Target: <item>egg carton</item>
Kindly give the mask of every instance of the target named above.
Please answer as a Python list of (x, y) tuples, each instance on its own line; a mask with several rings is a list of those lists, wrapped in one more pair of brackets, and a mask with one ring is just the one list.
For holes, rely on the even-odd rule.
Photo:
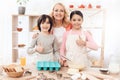
[(38, 71), (43, 70), (56, 71), (58, 71), (60, 68), (61, 67), (59, 62), (52, 62), (42, 61), (38, 61), (37, 64), (37, 70), (40, 70)]

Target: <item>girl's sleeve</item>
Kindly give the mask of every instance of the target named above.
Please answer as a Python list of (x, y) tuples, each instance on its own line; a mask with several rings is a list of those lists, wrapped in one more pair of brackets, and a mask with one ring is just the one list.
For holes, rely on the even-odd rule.
[(91, 49), (96, 50), (99, 48), (95, 41), (94, 40), (91, 33), (87, 31), (85, 32), (87, 41), (86, 42), (86, 47), (87, 47)]
[(33, 39), (32, 40), (32, 41), (27, 50), (28, 55), (29, 54), (34, 54), (32, 53), (37, 52), (35, 50), (35, 46), (37, 43), (37, 38)]
[[(66, 56), (66, 47), (65, 43), (66, 45), (66, 41), (68, 33), (69, 32), (65, 32), (63, 36), (63, 40), (60, 48), (60, 55), (65, 56)], [(65, 60), (62, 56), (61, 58), (64, 60)]]

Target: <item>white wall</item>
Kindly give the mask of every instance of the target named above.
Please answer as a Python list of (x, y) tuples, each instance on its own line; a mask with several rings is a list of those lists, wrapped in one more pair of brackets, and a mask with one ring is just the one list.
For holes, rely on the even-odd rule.
[(4, 61), (9, 62), (10, 61), (11, 55), (11, 14), (13, 10), (14, 4), (16, 3), (12, 4), (10, 4), (14, 2), (13, 1), (9, 2), (9, 0), (5, 0), (1, 2), (0, 5), (0, 11), (1, 9), (0, 18), (0, 29), (1, 27), (0, 32), (0, 57), (2, 57), (1, 61), (0, 59), (0, 64), (4, 63), (3, 64), (6, 62)]
[[(120, 15), (120, 8), (119, 10), (120, 4), (119, 6), (120, 1), (118, 0), (42, 0), (44, 1), (38, 0), (30, 0), (30, 1), (27, 5), (27, 9), (26, 14), (40, 14), (45, 13), (49, 14), (51, 10), (54, 3), (58, 2), (62, 2), (68, 9), (69, 4), (77, 4), (76, 7), (80, 4), (82, 3), (85, 4), (92, 3), (93, 5), (97, 4), (101, 4), (104, 9), (105, 7), (106, 11), (106, 20), (105, 37), (105, 56), (106, 64), (108, 64), (108, 59), (111, 54), (115, 54), (120, 53), (120, 39), (119, 35), (120, 33), (119, 29), (120, 25), (120, 18), (119, 13)], [(3, 61), (0, 61), (0, 64), (5, 62), (6, 60), (10, 61), (11, 59), (11, 48), (12, 44), (11, 37), (12, 35), (11, 31), (12, 27), (11, 20), (11, 15), (17, 13), (17, 7), (16, 0), (10, 0), (12, 1), (7, 0), (3, 0), (0, 4), (0, 10), (4, 10), (0, 12), (0, 28), (1, 26), (0, 33), (0, 57), (3, 56)]]
[(108, 64), (109, 58), (108, 60), (110, 54), (111, 55), (115, 55), (118, 54), (116, 55), (120, 54), (120, 45), (119, 40), (120, 42), (120, 36), (119, 38), (120, 34), (119, 36), (120, 32), (119, 30), (120, 28), (120, 21), (119, 23), (120, 19), (120, 15), (119, 17), (120, 12), (120, 8), (119, 10), (120, 4), (119, 6), (120, 1), (118, 0), (112, 0), (108, 1), (108, 0), (103, 3), (105, 3), (104, 7), (105, 7), (107, 11), (106, 12), (106, 30), (104, 31), (106, 31), (105, 35), (106, 33), (105, 38), (106, 36), (105, 47), (105, 57), (107, 61)]

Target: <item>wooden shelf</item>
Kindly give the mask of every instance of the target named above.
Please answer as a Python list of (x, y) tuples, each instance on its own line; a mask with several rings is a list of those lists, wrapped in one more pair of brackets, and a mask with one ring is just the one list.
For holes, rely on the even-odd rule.
[[(28, 46), (28, 42), (29, 44), (31, 40), (30, 41), (30, 37), (33, 37), (29, 34), (31, 34), (32, 31), (33, 33), (33, 27), (37, 25), (37, 19), (38, 19), (40, 15), (23, 15), (13, 14), (12, 17), (12, 62), (16, 62), (19, 56), (20, 50), (22, 49), (26, 49), (27, 44)], [(18, 44), (25, 44), (26, 46), (24, 47), (18, 47)], [(22, 28), (22, 31), (18, 31), (17, 28)]]

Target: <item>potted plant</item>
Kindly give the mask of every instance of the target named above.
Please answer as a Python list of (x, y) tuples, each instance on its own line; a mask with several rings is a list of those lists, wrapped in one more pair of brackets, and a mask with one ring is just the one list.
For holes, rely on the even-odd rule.
[(26, 8), (25, 6), (29, 0), (17, 0), (18, 5), (19, 3), (18, 12), (19, 14), (23, 14), (24, 16)]

